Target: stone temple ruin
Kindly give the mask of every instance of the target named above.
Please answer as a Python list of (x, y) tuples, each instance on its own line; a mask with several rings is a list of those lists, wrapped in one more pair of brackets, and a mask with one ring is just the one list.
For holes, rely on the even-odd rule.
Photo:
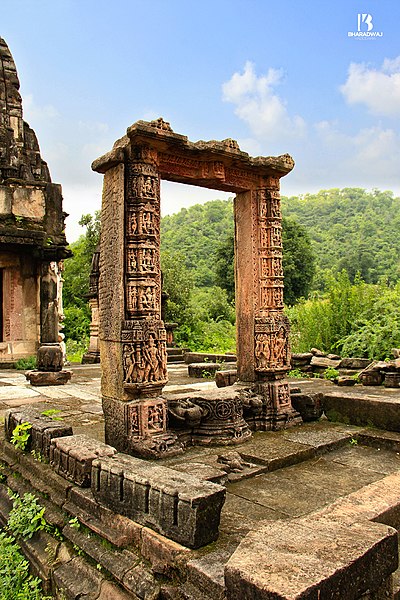
[(52, 183), (47, 165), (41, 157), (38, 143), (35, 133), (23, 119), (22, 105), (16, 68), (11, 54), (4, 40), (0, 37), (0, 364), (4, 367), (12, 365), (16, 360), (36, 354), (40, 342), (42, 346), (38, 356), (39, 362), (38, 366), (43, 374), (35, 377), (43, 378), (44, 372), (56, 372), (62, 370), (62, 359), (59, 352), (59, 321), (62, 316), (62, 261), (72, 253), (68, 250), (64, 230), (61, 185)]
[[(6, 528), (13, 505), (8, 489), (22, 497), (28, 490), (38, 497), (50, 527), (18, 541), (35, 575), (41, 576), (44, 591), (57, 599), (118, 600), (331, 600), (382, 600), (394, 597), (392, 573), (398, 568), (398, 532), (400, 528), (400, 493), (398, 400), (392, 391), (390, 411), (398, 419), (389, 432), (323, 422), (292, 428), (302, 420), (293, 408), (286, 374), (290, 367), (289, 325), (283, 314), (283, 281), (279, 180), (294, 167), (290, 156), (249, 158), (233, 140), (191, 143), (161, 119), (154, 122), (139, 121), (92, 167), (104, 175), (101, 247), (93, 259), (90, 292), (93, 319), (87, 361), (95, 363), (101, 350), (102, 381), (101, 390), (106, 439), (84, 424), (86, 416), (101, 413), (99, 397), (89, 393), (89, 380), (45, 393), (34, 392), (42, 401), (10, 403), (0, 441), (0, 528)], [(236, 298), (238, 338), (238, 383), (209, 393), (174, 393), (163, 389), (167, 382), (166, 331), (161, 317), (160, 228), (160, 182), (160, 178), (235, 192)], [(60, 264), (68, 254), (64, 234), (60, 187), (52, 184), (32, 131), (23, 121), (15, 67), (5, 42), (0, 41), (2, 73), (1, 89), (0, 276), (2, 300), (2, 357), (6, 362), (36, 350), (40, 337), (38, 378), (53, 383), (63, 364), (56, 349), (62, 311)], [(24, 450), (12, 444), (17, 426), (31, 426)], [(47, 403), (57, 403), (67, 420), (52, 420)], [(342, 396), (324, 396), (324, 409), (332, 402), (342, 410)], [(383, 404), (380, 398), (374, 403), (389, 408), (388, 393)], [(355, 396), (347, 399), (354, 413)], [(72, 428), (67, 419), (76, 416)], [(320, 414), (308, 414), (314, 422)]]
[[(94, 162), (91, 168), (104, 174), (99, 290), (100, 336), (103, 408), (106, 426), (106, 441), (121, 451), (152, 457), (181, 451), (182, 443), (238, 443), (251, 435), (250, 430), (265, 430), (285, 428), (302, 420), (291, 406), (289, 387), (285, 375), (290, 368), (289, 321), (283, 314), (283, 282), (281, 220), (279, 181), (295, 164), (289, 155), (251, 159), (233, 140), (191, 143), (185, 136), (173, 132), (169, 124), (160, 119), (151, 123), (139, 121), (129, 128), (125, 137), (115, 143), (112, 151)], [(227, 392), (193, 401), (177, 398), (170, 403), (171, 422), (182, 424), (179, 432), (167, 431), (167, 403), (160, 393), (167, 382), (166, 332), (161, 316), (160, 229), (160, 179), (196, 185), (235, 193), (236, 298), (239, 384)], [(243, 419), (243, 405), (248, 418)]]

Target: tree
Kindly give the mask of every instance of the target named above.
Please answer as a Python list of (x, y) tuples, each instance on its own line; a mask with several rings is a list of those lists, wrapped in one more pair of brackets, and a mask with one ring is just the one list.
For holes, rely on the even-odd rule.
[[(307, 231), (292, 219), (283, 218), (282, 223), (283, 253), (284, 283), (284, 295), (285, 303), (291, 305), (302, 297), (306, 297), (310, 291), (315, 270), (315, 261)], [(232, 233), (221, 243), (216, 253), (216, 284), (226, 290), (229, 298), (233, 300), (234, 294), (234, 239)]]

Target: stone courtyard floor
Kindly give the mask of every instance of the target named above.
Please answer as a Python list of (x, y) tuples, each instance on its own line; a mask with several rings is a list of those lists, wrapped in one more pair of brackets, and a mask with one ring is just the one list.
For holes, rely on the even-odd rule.
[[(400, 433), (368, 430), (370, 442), (365, 446), (362, 440), (365, 428), (329, 422), (325, 420), (278, 432), (255, 433), (251, 440), (234, 447), (191, 447), (181, 456), (162, 460), (158, 463), (227, 485), (227, 498), (222, 512), (219, 539), (213, 545), (197, 552), (197, 556), (189, 563), (190, 579), (197, 588), (209, 592), (213, 588), (215, 599), (224, 591), (224, 565), (245, 535), (261, 521), (301, 517), (326, 506), (400, 470)], [(26, 380), (23, 372), (12, 370), (0, 370), (0, 419), (8, 408), (32, 405), (41, 409), (57, 409), (61, 418), (73, 426), (74, 433), (85, 433), (104, 442), (104, 428), (101, 404), (99, 365), (72, 365), (73, 376), (71, 382), (64, 386), (32, 387)], [(214, 381), (187, 378), (187, 365), (173, 364), (168, 366), (170, 381), (164, 390), (165, 394), (180, 391), (215, 389)], [(400, 391), (381, 388), (368, 389), (358, 386), (345, 394), (360, 398), (364, 397), (394, 404), (400, 403)], [(217, 456), (236, 450), (246, 462), (245, 467), (240, 471), (227, 474)], [(327, 381), (292, 381), (291, 385), (300, 387), (306, 392), (319, 390), (329, 394), (344, 393)], [(375, 434), (378, 443), (370, 443)]]

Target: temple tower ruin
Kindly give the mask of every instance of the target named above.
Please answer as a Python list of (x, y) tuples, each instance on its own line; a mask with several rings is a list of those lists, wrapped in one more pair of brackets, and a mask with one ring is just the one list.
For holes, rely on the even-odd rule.
[[(62, 194), (60, 185), (52, 183), (46, 162), (41, 157), (38, 143), (35, 133), (23, 119), (22, 102), (19, 90), (19, 82), (14, 61), (5, 41), (0, 37), (0, 365), (5, 366), (10, 365), (18, 359), (36, 354), (39, 343), (58, 345), (59, 321), (62, 304), (60, 300), (62, 260), (70, 255), (64, 232), (65, 214), (62, 209)], [(50, 358), (47, 352), (46, 361)]]

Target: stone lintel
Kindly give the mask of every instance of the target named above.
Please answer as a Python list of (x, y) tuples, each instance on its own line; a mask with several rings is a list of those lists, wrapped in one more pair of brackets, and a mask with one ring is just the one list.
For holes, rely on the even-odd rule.
[(214, 140), (206, 141), (190, 142), (186, 136), (174, 133), (168, 124), (160, 119), (152, 122), (138, 121), (127, 129), (127, 135), (116, 142), (112, 150), (92, 163), (92, 169), (103, 174), (111, 168), (125, 161), (130, 151), (130, 147), (146, 145), (157, 151), (158, 155), (157, 160), (161, 178), (182, 183), (188, 182), (199, 186), (235, 192), (244, 191), (252, 188), (265, 186), (265, 180), (271, 177), (279, 178), (290, 172), (294, 166), (294, 160), (287, 154), (276, 157), (250, 157), (248, 153), (241, 151), (236, 141), (230, 139), (219, 141)]
[(225, 576), (228, 600), (247, 597), (256, 600), (291, 600), (295, 598), (314, 600), (325, 598), (360, 598), (368, 591), (372, 594), (380, 589), (398, 565), (397, 530), (385, 525), (364, 521), (345, 526), (324, 520), (298, 520), (265, 522), (260, 528), (249, 533), (243, 540), (226, 565)]
[(196, 477), (123, 454), (117, 454), (111, 457), (98, 459), (92, 462), (92, 491), (95, 498), (101, 503), (115, 511), (151, 528), (177, 542), (192, 548), (197, 548), (217, 540), (221, 509), (225, 500), (226, 489), (221, 486), (213, 483), (202, 481)]

